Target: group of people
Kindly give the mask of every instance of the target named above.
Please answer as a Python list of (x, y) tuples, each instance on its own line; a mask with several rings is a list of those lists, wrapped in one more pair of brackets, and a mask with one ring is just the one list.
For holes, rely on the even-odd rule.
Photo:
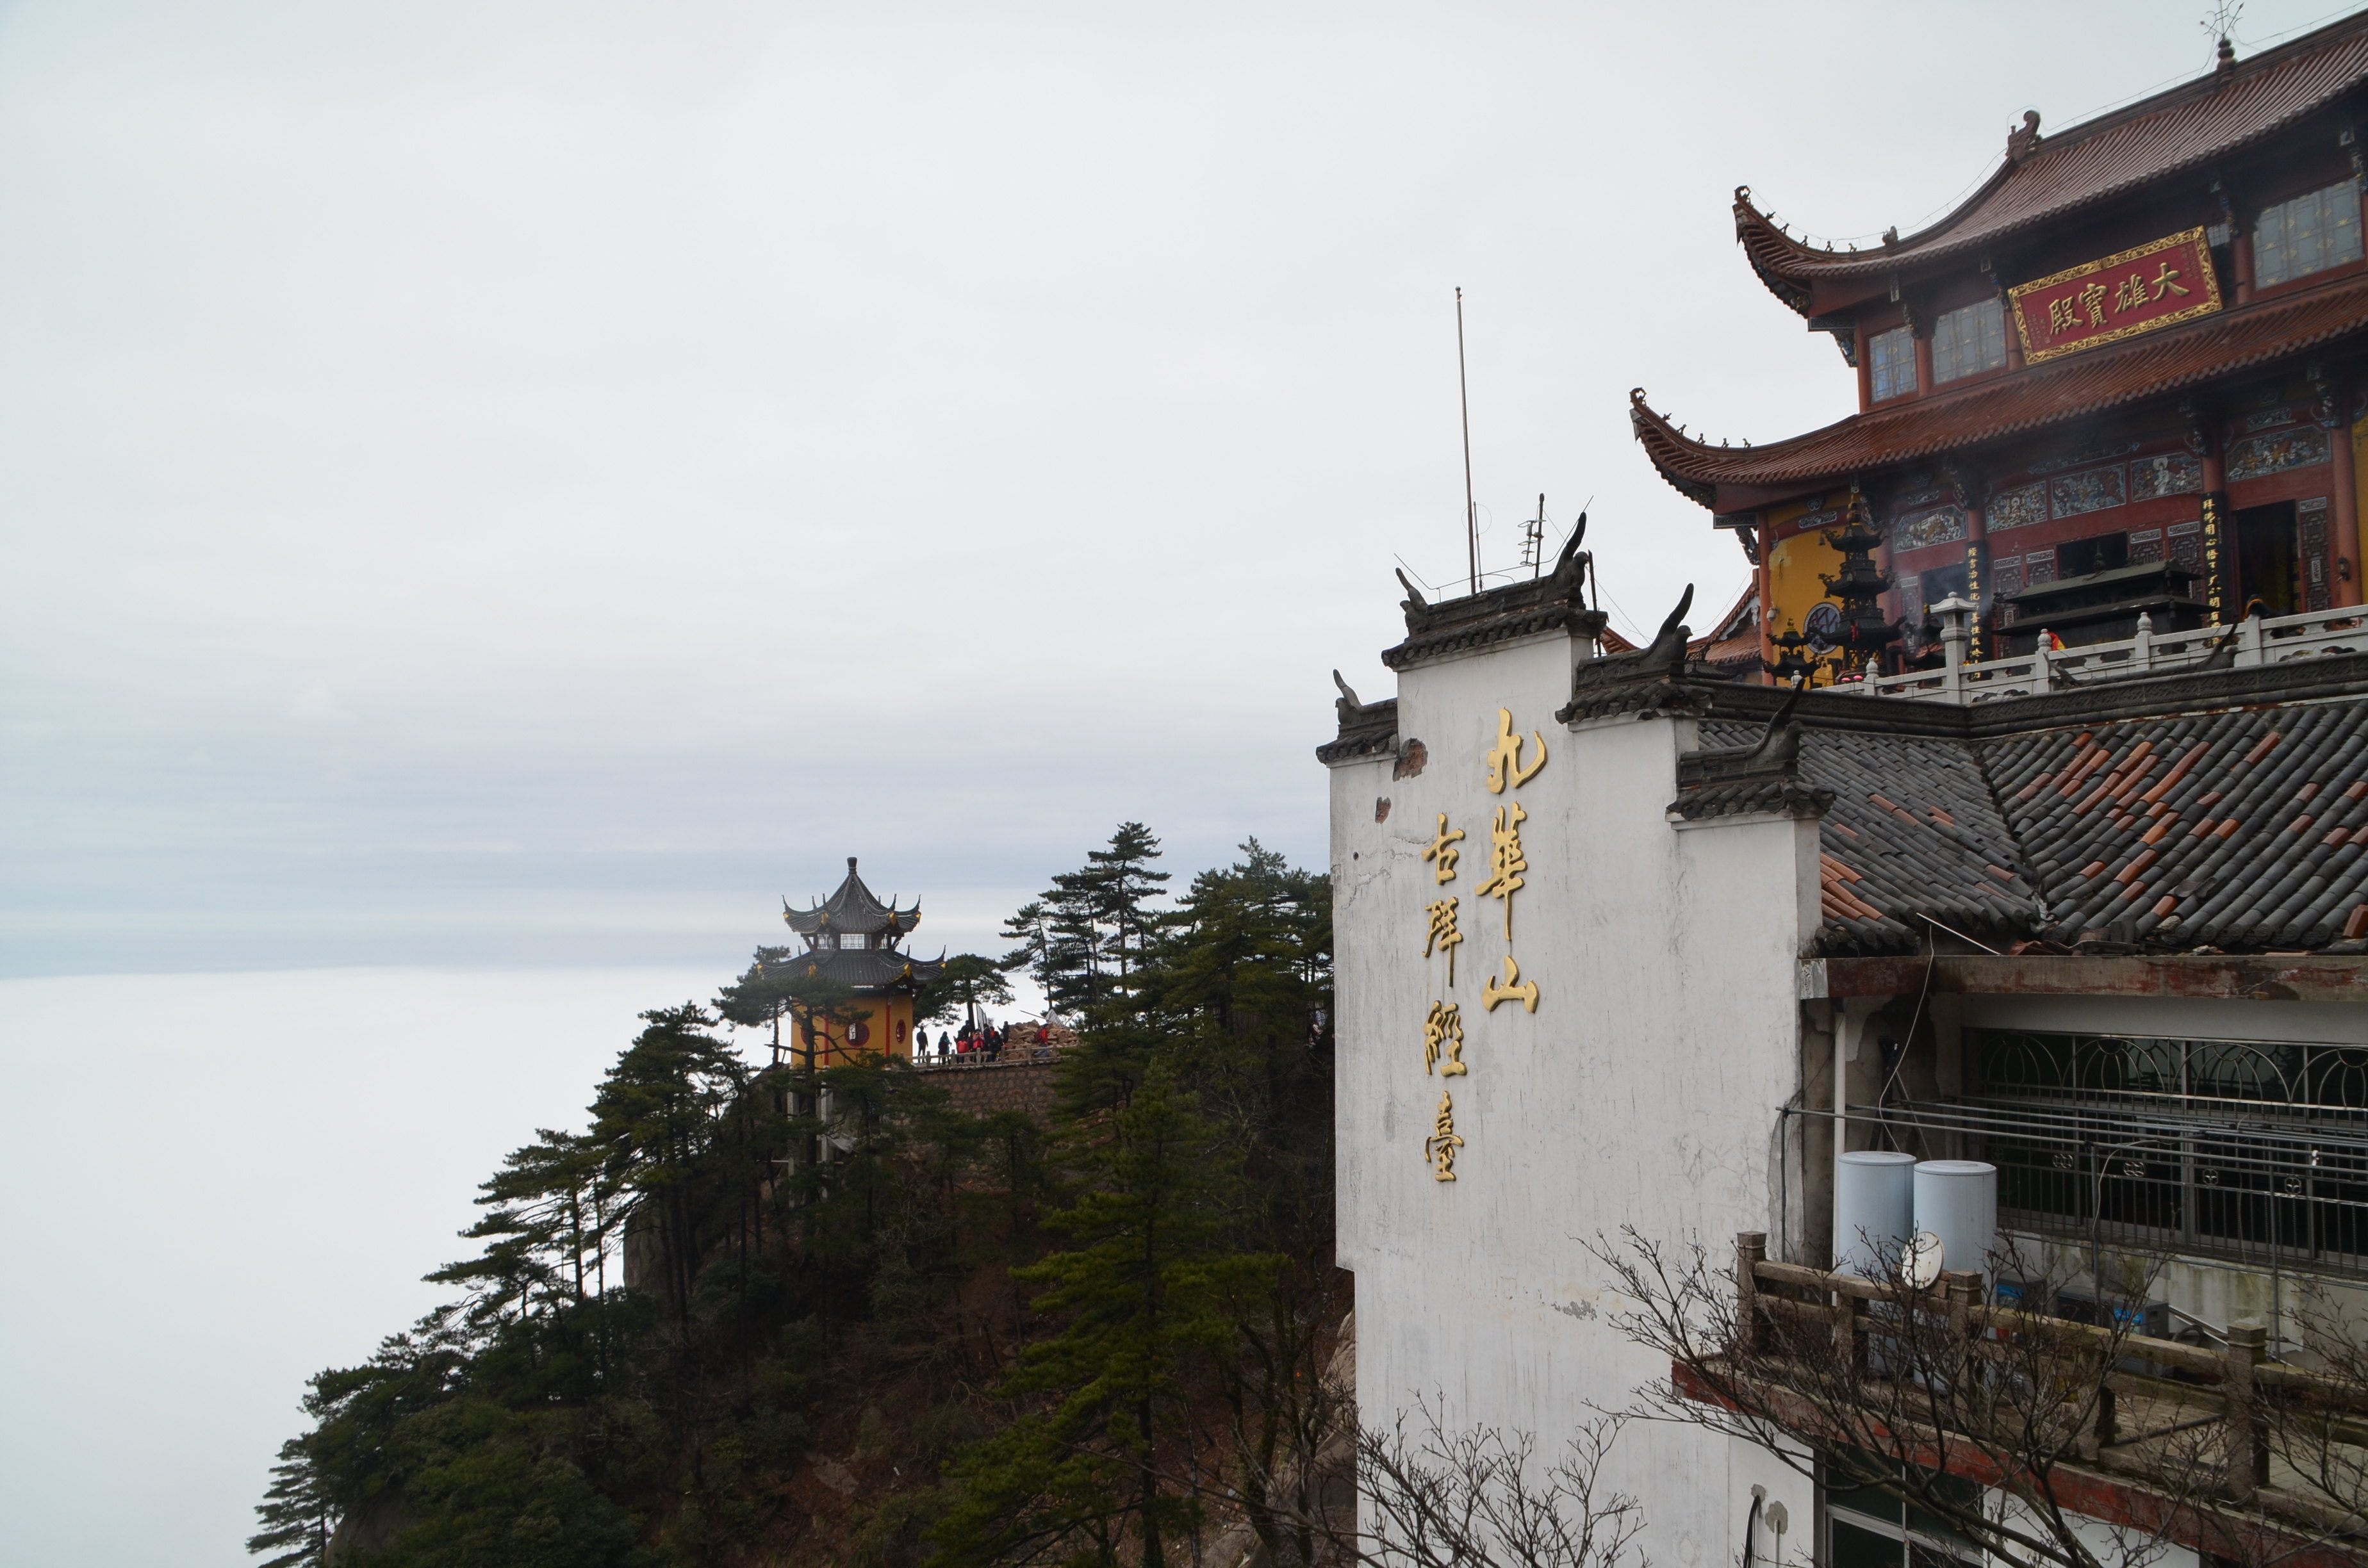
[[(916, 1039), (917, 1053), (943, 1058), (976, 1056), (987, 1062), (996, 1062), (1004, 1051), (1014, 1043), (1014, 1031), (1009, 1025), (996, 1026), (990, 1020), (982, 1023), (966, 1021), (957, 1032), (939, 1031), (933, 1049), (926, 1029), (920, 1030)], [(1049, 1045), (1051, 1037), (1048, 1024), (1038, 1023), (1030, 1035), (1023, 1029), (1018, 1037), (1019, 1042), (1042, 1047)]]

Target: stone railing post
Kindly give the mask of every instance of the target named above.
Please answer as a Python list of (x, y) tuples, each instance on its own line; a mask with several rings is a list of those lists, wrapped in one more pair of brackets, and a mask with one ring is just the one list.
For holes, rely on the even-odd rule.
[(2239, 665), (2257, 666), (2265, 663), (2263, 617), (2248, 615), (2240, 624), (2236, 663)]
[(1762, 1340), (1758, 1302), (1757, 1266), (1767, 1257), (1767, 1233), (1745, 1231), (1736, 1236), (1736, 1335), (1738, 1353), (1755, 1355), (1761, 1347)]
[(2034, 694), (2044, 694), (2050, 691), (2053, 684), (2050, 665), (2050, 632), (2044, 627), (2037, 631), (2033, 648), (2031, 679)]
[(1979, 608), (1964, 597), (1952, 595), (1931, 608), (1940, 622), (1944, 662), (1943, 691), (1951, 699), (1963, 701), (1964, 687), (1964, 668), (1970, 642), (1972, 623)]
[(2133, 671), (2146, 671), (2152, 669), (2153, 658), (2152, 641), (2153, 631), (2151, 612), (2141, 612), (2137, 619), (2129, 666)]
[(2225, 1371), (2222, 1383), (2226, 1437), (2225, 1489), (2229, 1496), (2238, 1502), (2251, 1502), (2258, 1488), (2268, 1482), (2268, 1450), (2257, 1409), (2255, 1369), (2266, 1357), (2266, 1329), (2260, 1321), (2248, 1319), (2232, 1322), (2227, 1328)]

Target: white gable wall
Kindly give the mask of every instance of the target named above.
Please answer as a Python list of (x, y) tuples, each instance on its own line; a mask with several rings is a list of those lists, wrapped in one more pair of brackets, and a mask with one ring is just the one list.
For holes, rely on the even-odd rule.
[[(1567, 702), (1579, 646), (1559, 633), (1408, 670), (1400, 678), (1398, 734), (1428, 751), (1419, 774), (1394, 779), (1391, 758), (1337, 767), (1331, 811), (1338, 966), (1340, 1257), (1358, 1276), (1360, 1395), (1368, 1425), (1385, 1426), (1419, 1396), (1444, 1395), (1448, 1423), (1531, 1430), (1551, 1449), (1597, 1405), (1615, 1406), (1669, 1370), (1611, 1329), (1603, 1269), (1582, 1244), (1629, 1224), (1668, 1244), (1700, 1239), (1724, 1267), (1737, 1230), (1773, 1229), (1777, 1108), (1799, 1088), (1795, 960), (1817, 913), (1816, 824), (1779, 819), (1679, 828), (1666, 820), (1679, 752), (1694, 744), (1690, 721), (1619, 718), (1565, 731), (1551, 717)], [(1618, 1450), (1616, 1483), (1644, 1501), (1652, 1556), (1662, 1562), (1734, 1561), (1755, 1481), (1791, 1510), (1788, 1560), (1807, 1556), (1810, 1491), (1766, 1457), (1681, 1428), (1632, 1429)], [(1501, 905), (1473, 892), (1487, 877), (1492, 811), (1520, 803), (1527, 883), (1515, 896), (1511, 951), (1542, 993), (1534, 1017), (1514, 1003), (1483, 1010), (1482, 984), (1504, 974)], [(1523, 736), (1543, 733), (1550, 760), (1526, 785), (1492, 796), (1484, 781), (1502, 706)], [(1421, 1030), (1433, 999), (1462, 1005), (1468, 1076), (1426, 1075)], [(1442, 959), (1422, 957), (1429, 903), (1457, 895), (1463, 942), (1451, 990)], [(1443, 1090), (1452, 1094), (1461, 1149), (1453, 1182), (1437, 1182), (1422, 1153)], [(1421, 858), (1442, 810), (1465, 835), (1456, 880), (1442, 886)]]

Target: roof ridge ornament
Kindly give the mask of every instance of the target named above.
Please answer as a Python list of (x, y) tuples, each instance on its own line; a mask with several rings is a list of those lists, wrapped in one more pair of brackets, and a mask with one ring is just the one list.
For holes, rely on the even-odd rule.
[(2036, 109), (2026, 109), (2020, 127), (2010, 129), (2007, 145), (2006, 155), (2009, 163), (2019, 165), (2034, 153), (2044, 141), (2040, 132), (2041, 116)]
[(1361, 712), (1363, 705), (1353, 688), (1345, 680), (1336, 667), (1331, 673), (1335, 684), (1341, 696), (1336, 701), (1336, 710), (1340, 723), (1344, 728), (1355, 722)]
[(1684, 664), (1691, 633), (1683, 619), (1692, 601), (1695, 586), (1689, 582), (1676, 605), (1664, 620), (1652, 642), (1643, 652), (1638, 660), (1639, 667), (1649, 670), (1674, 670)]

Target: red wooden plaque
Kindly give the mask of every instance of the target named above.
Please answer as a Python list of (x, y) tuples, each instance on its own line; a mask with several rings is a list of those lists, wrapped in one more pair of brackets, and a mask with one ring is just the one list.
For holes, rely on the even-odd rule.
[(2219, 310), (2222, 302), (2203, 229), (2199, 227), (2013, 288), (2009, 293), (2027, 362), (2037, 362), (2112, 342)]

